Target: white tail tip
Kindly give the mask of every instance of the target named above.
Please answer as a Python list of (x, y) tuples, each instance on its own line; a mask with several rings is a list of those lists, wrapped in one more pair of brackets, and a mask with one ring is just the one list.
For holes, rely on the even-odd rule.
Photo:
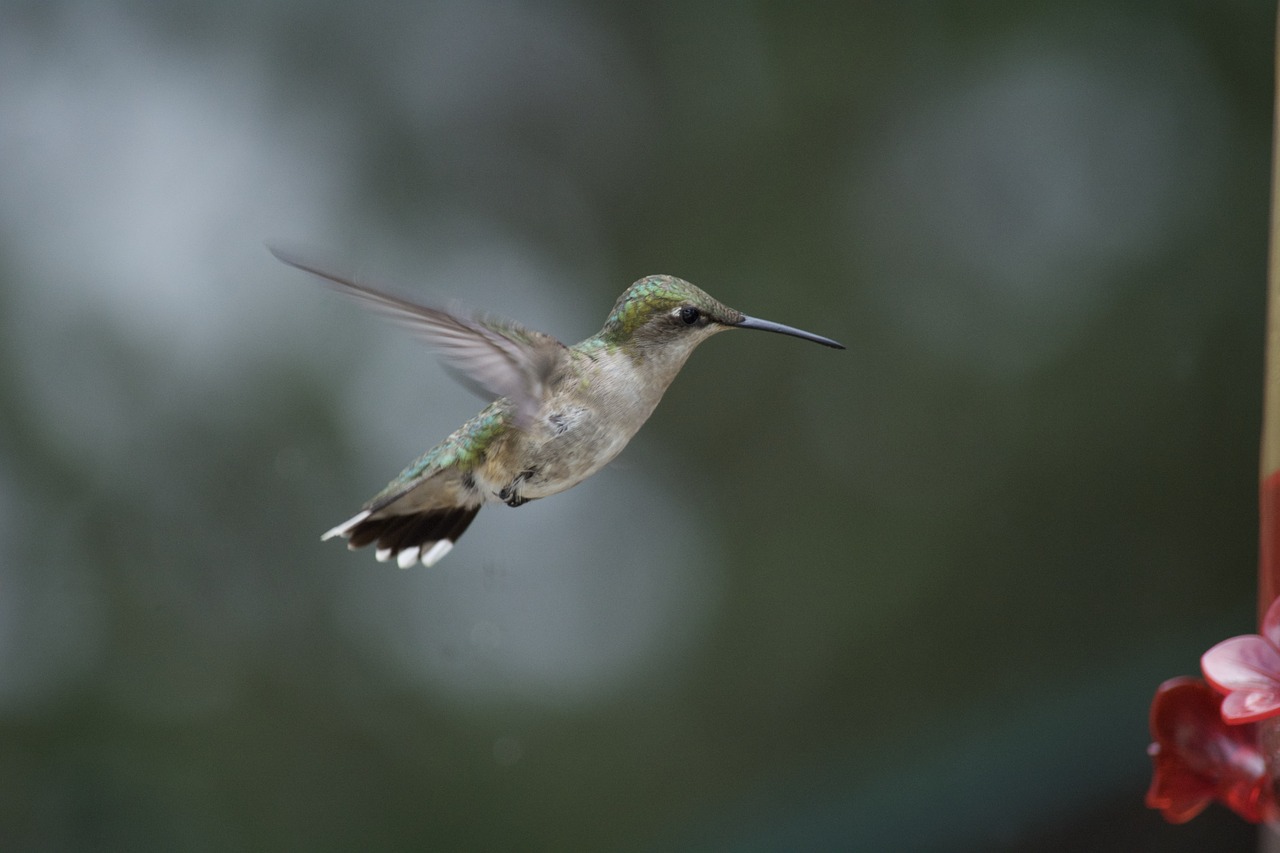
[(431, 567), (451, 551), (454, 543), (446, 538), (438, 541), (421, 556), (421, 561), (424, 567)]
[(420, 546), (414, 546), (401, 551), (397, 554), (396, 559), (398, 566), (403, 569), (407, 569), (419, 560)]
[(392, 549), (388, 548), (378, 548), (375, 552), (375, 557), (378, 562), (387, 562), (390, 558), (392, 554)]
[(347, 536), (353, 528), (368, 518), (372, 512), (368, 510), (364, 510), (349, 519), (334, 527), (322, 534), (321, 539), (323, 541), (339, 536)]

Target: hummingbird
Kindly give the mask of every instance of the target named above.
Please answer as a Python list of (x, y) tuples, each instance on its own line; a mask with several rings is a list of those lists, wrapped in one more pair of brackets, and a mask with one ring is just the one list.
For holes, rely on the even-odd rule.
[(569, 347), (554, 337), (490, 315), (465, 316), (407, 301), (319, 268), (279, 249), (268, 247), (280, 261), (324, 279), (332, 287), (405, 326), (431, 345), (460, 380), (494, 401), (410, 465), (351, 517), (322, 534), (321, 539), (344, 538), (351, 550), (374, 544), (377, 561), (395, 560), (402, 569), (420, 562), (429, 568), (446, 555), (485, 504), (502, 503), (514, 507), (567, 490), (596, 473), (618, 455), (647, 420), (694, 349), (710, 336), (728, 329), (755, 329), (793, 336), (842, 350), (841, 343), (806, 331), (746, 315), (719, 302), (691, 283), (666, 274), (641, 277), (620, 295), (599, 333)]

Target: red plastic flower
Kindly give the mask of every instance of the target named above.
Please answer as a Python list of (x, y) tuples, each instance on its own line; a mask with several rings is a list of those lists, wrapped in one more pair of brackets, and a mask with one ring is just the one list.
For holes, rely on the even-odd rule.
[(1214, 799), (1219, 800), (1243, 818), (1255, 823), (1276, 818), (1280, 813), (1275, 804), (1265, 762), (1256, 742), (1256, 725), (1227, 725), (1220, 714), (1220, 697), (1204, 682), (1186, 676), (1165, 681), (1158, 689), (1151, 705), (1150, 726), (1155, 742), (1148, 748), (1154, 763), (1153, 781), (1145, 799), (1148, 807), (1158, 809), (1170, 823), (1183, 823), (1194, 817)]
[(1262, 635), (1237, 636), (1218, 643), (1202, 656), (1201, 667), (1206, 679), (1219, 692), (1225, 695), (1221, 711), (1223, 719), (1230, 724), (1251, 723), (1280, 714), (1280, 598), (1269, 607), (1263, 620)]

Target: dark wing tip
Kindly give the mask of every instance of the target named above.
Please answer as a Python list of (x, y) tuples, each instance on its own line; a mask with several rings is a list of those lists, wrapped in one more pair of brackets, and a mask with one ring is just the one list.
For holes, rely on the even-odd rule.
[(312, 263), (304, 259), (303, 253), (288, 249), (274, 243), (266, 242), (264, 247), (278, 260), (297, 269), (332, 280), (338, 280), (335, 275), (324, 270)]

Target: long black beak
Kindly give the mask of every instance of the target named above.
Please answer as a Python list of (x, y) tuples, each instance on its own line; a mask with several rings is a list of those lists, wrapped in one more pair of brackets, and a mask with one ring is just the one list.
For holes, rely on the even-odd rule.
[(792, 327), (743, 315), (742, 320), (735, 324), (735, 328), (754, 329), (790, 335), (837, 349), (846, 349), (843, 345), (831, 339)]

